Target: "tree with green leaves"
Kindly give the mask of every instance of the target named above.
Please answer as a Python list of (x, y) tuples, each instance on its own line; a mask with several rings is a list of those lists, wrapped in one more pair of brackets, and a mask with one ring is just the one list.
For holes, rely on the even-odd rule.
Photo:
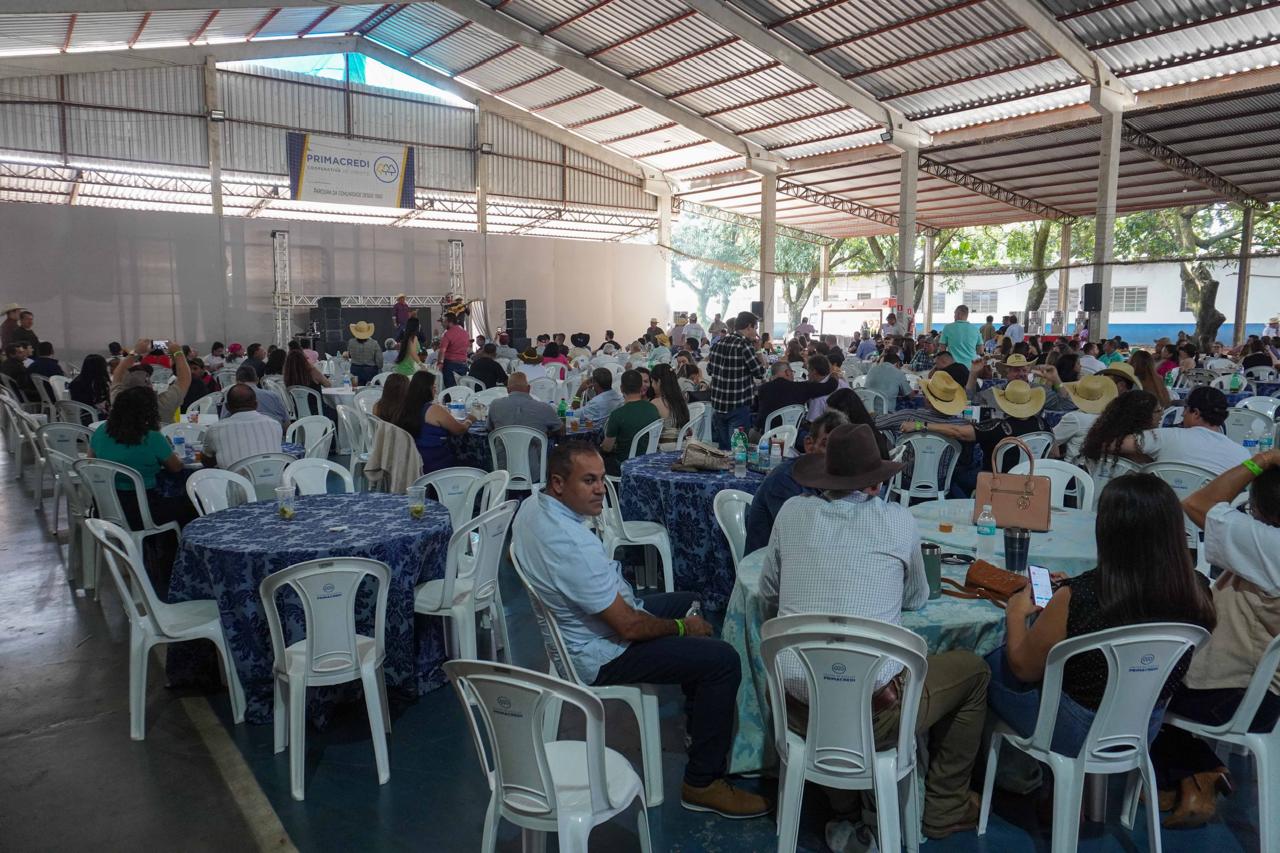
[(701, 317), (708, 316), (708, 304), (714, 299), (720, 304), (722, 313), (726, 310), (731, 294), (754, 279), (748, 272), (758, 264), (758, 239), (749, 231), (731, 223), (699, 216), (688, 216), (682, 218), (673, 232), (672, 276), (694, 293), (697, 314)]

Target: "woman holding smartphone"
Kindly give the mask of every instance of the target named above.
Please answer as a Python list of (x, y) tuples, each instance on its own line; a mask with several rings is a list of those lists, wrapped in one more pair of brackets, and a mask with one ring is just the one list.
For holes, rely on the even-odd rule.
[[(988, 694), (989, 706), (1021, 736), (1029, 736), (1034, 729), (1041, 699), (1039, 686), (1050, 650), (1062, 640), (1121, 626), (1155, 622), (1191, 623), (1212, 630), (1216, 621), (1212, 600), (1196, 575), (1186, 543), (1182, 507), (1171, 487), (1152, 474), (1130, 474), (1112, 480), (1101, 493), (1096, 524), (1098, 567), (1062, 583), (1042, 611), (1035, 605), (1031, 585), (1010, 599), (1006, 613), (1006, 644), (985, 657), (992, 671)], [(1071, 756), (1077, 755), (1093, 722), (1108, 681), (1108, 663), (1099, 651), (1070, 658), (1064, 669), (1061, 698), (1052, 744), (1053, 751)], [(1191, 663), (1189, 655), (1173, 669), (1147, 727), (1149, 740), (1158, 732), (1167, 702)], [(1027, 617), (1039, 614), (1029, 627)]]

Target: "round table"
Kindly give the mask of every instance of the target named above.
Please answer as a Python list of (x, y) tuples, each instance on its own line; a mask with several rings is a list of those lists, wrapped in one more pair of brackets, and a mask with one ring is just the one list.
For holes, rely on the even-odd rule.
[[(415, 697), (445, 682), (440, 667), (446, 657), (440, 620), (427, 620), (415, 635), (414, 591), (417, 584), (443, 576), (447, 546), (452, 531), (448, 509), (429, 500), (422, 520), (410, 519), (405, 496), (370, 493), (298, 497), (295, 517), (287, 521), (278, 517), (274, 501), (253, 502), (213, 513), (187, 524), (169, 586), (169, 602), (215, 599), (248, 704), (247, 719), (260, 724), (271, 720), (273, 652), (258, 587), (265, 576), (302, 561), (339, 556), (366, 557), (387, 563), (391, 570), (385, 638), (387, 684)], [(168, 670), (172, 684), (199, 680), (206, 672), (211, 647), (206, 644), (179, 644), (169, 647)], [(357, 628), (371, 634), (374, 612), (373, 582), (365, 581), (357, 606)], [(303, 637), (301, 608), (284, 607), (286, 641), (291, 643)], [(335, 692), (330, 687), (313, 693), (312, 716), (322, 717)]]
[[(753, 772), (774, 766), (776, 762), (768, 701), (767, 684), (760, 644), (760, 631), (763, 623), (777, 614), (759, 593), (764, 551), (760, 549), (745, 556), (740, 564), (735, 585), (726, 610), (721, 637), (736, 649), (742, 662), (743, 678), (738, 691), (735, 735), (730, 756), (729, 773)], [(985, 600), (962, 599), (945, 596), (929, 600), (921, 609), (902, 612), (902, 625), (923, 637), (931, 654), (964, 648), (982, 657), (997, 648), (1004, 639), (1004, 611)], [(963, 583), (965, 567), (943, 566), (944, 575)]]
[[(909, 397), (899, 398), (896, 406), (897, 410), (913, 409), (918, 410), (926, 408), (924, 396), (914, 395)], [(1053, 410), (1043, 410), (1039, 413), (1045, 422), (1046, 427), (1051, 430), (1057, 425), (1068, 412)], [(994, 416), (1001, 416), (998, 410)]]
[[(493, 461), (488, 441), (489, 431), (487, 423), (482, 421), (474, 424), (464, 433), (450, 437), (450, 442), (454, 450), (456, 465), (472, 467), (487, 471), (493, 470)], [(589, 429), (583, 428), (561, 436), (553, 436), (549, 438), (548, 451), (562, 441), (584, 440), (589, 441), (598, 447), (604, 438), (602, 425)]]
[(621, 511), (625, 520), (651, 521), (663, 524), (668, 532), (674, 565), (674, 589), (699, 591), (703, 605), (710, 610), (723, 610), (734, 585), (735, 574), (729, 545), (715, 521), (713, 504), (716, 494), (725, 489), (738, 489), (754, 495), (765, 476), (751, 471), (740, 479), (731, 472), (679, 472), (670, 470), (681, 454), (671, 452), (645, 455), (623, 462), (620, 496)]
[[(1096, 567), (1095, 513), (1091, 511), (1054, 509), (1051, 513), (1049, 532), (1031, 532), (1028, 562), (1073, 576)], [(939, 544), (945, 552), (976, 553), (977, 529), (971, 522), (974, 503), (972, 499), (922, 502), (910, 508), (916, 520), (922, 540)], [(997, 530), (995, 564), (1003, 565), (1004, 547), (1003, 531)], [(954, 529), (950, 534), (938, 531), (939, 521), (945, 517), (948, 513)]]

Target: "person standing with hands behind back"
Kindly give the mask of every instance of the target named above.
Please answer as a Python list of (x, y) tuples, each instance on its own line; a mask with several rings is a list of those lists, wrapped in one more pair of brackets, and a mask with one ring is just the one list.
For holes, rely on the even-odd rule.
[(765, 798), (731, 786), (725, 779), (741, 670), (738, 655), (730, 645), (712, 637), (713, 629), (701, 616), (689, 613), (696, 593), (680, 592), (650, 595), (640, 601), (622, 575), (620, 564), (605, 553), (602, 542), (584, 522), (601, 514), (606, 488), (604, 462), (598, 451), (587, 442), (565, 442), (555, 447), (547, 457), (547, 486), (524, 501), (513, 522), (511, 550), (530, 586), (558, 623), (576, 674), (586, 685), (680, 684), (686, 697), (688, 750), (681, 801), (683, 808), (739, 819), (762, 816), (770, 810)]
[(734, 331), (719, 339), (709, 350), (707, 371), (710, 384), (713, 415), (712, 422), (713, 439), (720, 448), (729, 450), (732, 437), (738, 428), (749, 429), (752, 421), (751, 405), (756, 393), (756, 383), (764, 378), (766, 371), (765, 361), (757, 352), (759, 337), (757, 329), (759, 319), (751, 312), (740, 312), (734, 320)]

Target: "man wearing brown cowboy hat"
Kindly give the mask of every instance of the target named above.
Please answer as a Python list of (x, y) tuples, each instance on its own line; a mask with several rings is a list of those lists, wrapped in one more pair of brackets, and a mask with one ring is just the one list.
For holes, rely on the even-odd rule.
[(4, 307), (5, 320), (0, 324), (0, 348), (14, 342), (15, 333), (19, 327), (19, 319), (22, 309), (18, 303), (12, 302)]
[[(809, 453), (794, 464), (793, 475), (800, 484), (821, 494), (795, 497), (782, 506), (765, 551), (760, 593), (780, 616), (799, 614), (834, 614), (864, 617), (900, 626), (902, 610), (923, 607), (929, 594), (917, 527), (907, 507), (878, 499), (881, 485), (904, 466), (881, 458), (873, 430), (865, 424), (839, 426), (830, 435), (825, 453)], [(987, 664), (971, 652), (958, 650), (930, 656), (919, 707), (918, 730), (930, 734), (929, 764), (925, 780), (924, 835), (936, 839), (977, 827), (978, 803), (968, 788), (986, 717), (986, 690), (990, 675)], [(906, 673), (897, 662), (886, 664), (877, 675), (872, 705), (874, 734), (879, 749), (891, 748), (896, 740)], [(808, 716), (808, 689), (797, 662), (783, 661), (790, 723), (804, 726)]]

